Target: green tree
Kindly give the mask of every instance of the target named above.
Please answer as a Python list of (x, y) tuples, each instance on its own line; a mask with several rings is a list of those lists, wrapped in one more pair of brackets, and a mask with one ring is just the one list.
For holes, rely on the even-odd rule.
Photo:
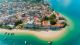
[(50, 24), (53, 25), (57, 24), (56, 23), (56, 20), (50, 20)]
[(19, 26), (18, 25), (23, 23), (23, 21), (22, 20), (18, 20), (15, 22), (15, 26)]
[(48, 21), (50, 19), (46, 16), (41, 19), (44, 21)]
[(53, 20), (57, 18), (56, 17), (55, 14), (52, 14), (49, 18), (49, 20)]
[(56, 18), (55, 14), (52, 14), (49, 18), (50, 23), (51, 25), (55, 25), (56, 23)]

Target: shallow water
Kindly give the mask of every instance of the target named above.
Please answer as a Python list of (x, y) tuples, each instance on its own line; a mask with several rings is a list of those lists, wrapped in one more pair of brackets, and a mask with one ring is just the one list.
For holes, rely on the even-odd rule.
[[(80, 0), (50, 0), (51, 7), (55, 8), (55, 10), (65, 15), (64, 16), (67, 16), (69, 19), (72, 20), (73, 25), (72, 24), (73, 28), (72, 29), (68, 29), (67, 35), (64, 36), (64, 38), (61, 39), (60, 41), (57, 42), (57, 41), (55, 45), (80, 45), (79, 41), (80, 42)], [(65, 2), (65, 1), (67, 1)], [(67, 3), (66, 2), (67, 2)], [(65, 5), (66, 4), (66, 5)], [(70, 31), (71, 30), (71, 31)]]
[[(67, 30), (69, 31), (65, 34), (62, 35), (64, 35), (63, 38), (62, 38), (58, 40), (56, 38), (56, 41), (53, 40), (53, 44), (51, 45), (80, 45), (79, 41), (80, 43), (80, 3), (79, 5), (80, 1), (78, 0), (70, 0), (70, 4), (68, 4), (68, 6), (63, 5), (64, 3), (63, 2), (65, 1), (63, 0), (64, 1), (53, 0), (48, 1), (50, 2), (51, 6), (52, 7), (57, 11), (64, 15), (65, 16), (66, 16), (71, 20), (73, 25), (72, 26), (74, 27), (69, 27), (71, 28)], [(31, 43), (33, 45), (48, 45), (48, 41), (42, 40), (38, 38), (35, 36), (27, 34), (22, 34), (10, 36), (11, 35), (4, 35), (4, 33), (0, 33), (0, 45), (26, 45), (26, 44), (23, 42), (28, 41), (27, 45), (28, 45)], [(60, 4), (61, 2), (62, 4)]]

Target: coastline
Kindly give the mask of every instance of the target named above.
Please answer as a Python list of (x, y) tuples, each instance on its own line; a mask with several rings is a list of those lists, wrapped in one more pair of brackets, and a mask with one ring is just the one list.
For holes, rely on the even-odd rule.
[(20, 30), (18, 29), (17, 31), (16, 29), (12, 30), (8, 30), (0, 29), (0, 33), (6, 33), (4, 32), (13, 33), (16, 35), (25, 34), (23, 35), (30, 34), (39, 38), (40, 39), (48, 41), (51, 40), (58, 38), (67, 31), (64, 29), (57, 31), (32, 31)]
[[(26, 30), (16, 29), (10, 30), (4, 29), (0, 29), (0, 33), (6, 33), (4, 32), (13, 33), (16, 35), (25, 34), (23, 35), (30, 34), (37, 37), (38, 38), (42, 40), (50, 41), (55, 40), (61, 37), (66, 33), (68, 29), (66, 29), (72, 26), (70, 25), (58, 31), (34, 31)], [(64, 18), (66, 18), (69, 24), (72, 24), (70, 20), (65, 16), (61, 14)]]

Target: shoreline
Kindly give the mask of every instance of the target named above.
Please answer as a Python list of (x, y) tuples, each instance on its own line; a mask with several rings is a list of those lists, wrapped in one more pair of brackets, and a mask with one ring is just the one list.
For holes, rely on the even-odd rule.
[(6, 30), (0, 29), (0, 33), (6, 33), (4, 32), (13, 33), (16, 35), (25, 34), (23, 35), (30, 34), (37, 37), (37, 38), (48, 41), (50, 40), (50, 41), (54, 39), (58, 38), (67, 31), (64, 29), (57, 31), (32, 31), (20, 30), (18, 29), (17, 31), (16, 29), (12, 30)]
[(42, 40), (50, 41), (55, 40), (61, 37), (66, 33), (68, 29), (66, 28), (72, 27), (70, 24), (72, 24), (70, 20), (65, 16), (61, 14), (65, 19), (66, 17), (67, 22), (69, 23), (69, 26), (66, 27), (58, 31), (50, 31), (52, 30), (48, 31), (32, 31), (28, 30), (30, 31), (26, 30), (16, 29), (10, 30), (4, 29), (0, 29), (0, 34), (2, 32), (3, 33), (7, 32), (10, 33), (14, 33), (15, 35), (20, 34), (18, 35), (23, 34), (30, 34), (37, 37), (38, 38)]

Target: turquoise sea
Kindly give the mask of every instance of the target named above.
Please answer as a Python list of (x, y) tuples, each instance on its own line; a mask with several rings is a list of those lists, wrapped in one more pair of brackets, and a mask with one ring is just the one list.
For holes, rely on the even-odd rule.
[(55, 10), (63, 14), (69, 18), (71, 21), (72, 19), (72, 24), (73, 22), (72, 27), (73, 25), (72, 29), (67, 29), (69, 30), (73, 30), (66, 33), (68, 34), (64, 36), (64, 38), (57, 42), (55, 42), (57, 43), (53, 45), (80, 45), (80, 0), (49, 0), (49, 1), (51, 5), (51, 7), (55, 8)]
[[(57, 40), (57, 38), (55, 42), (54, 39), (52, 45), (80, 45), (80, 0), (49, 0), (50, 3), (52, 8), (53, 8), (58, 12), (59, 12), (70, 19), (72, 22), (72, 28), (71, 26), (69, 30), (68, 28), (68, 32), (66, 34), (62, 34), (64, 35), (61, 39)], [(42, 40), (38, 38), (35, 36), (28, 34), (22, 34), (10, 36), (8, 35), (4, 35), (4, 33), (0, 33), (0, 45), (28, 45), (31, 43), (31, 45), (48, 45), (48, 41)], [(27, 44), (24, 43), (24, 41), (28, 41)], [(1, 0), (0, 1), (1, 3)], [(65, 3), (66, 3), (66, 4), (65, 5)], [(8, 38), (5, 38), (6, 37)]]

